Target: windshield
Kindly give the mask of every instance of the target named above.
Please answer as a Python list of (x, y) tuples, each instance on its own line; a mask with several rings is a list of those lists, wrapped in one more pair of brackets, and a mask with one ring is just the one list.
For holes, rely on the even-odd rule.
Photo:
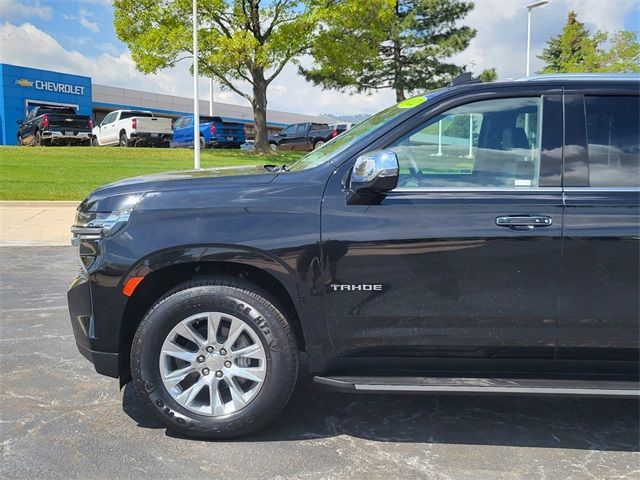
[(405, 112), (406, 108), (399, 108), (397, 104), (376, 114), (345, 132), (339, 135), (319, 148), (314, 150), (294, 163), (288, 170), (291, 171), (299, 171), (315, 167), (325, 162), (330, 158), (349, 147), (355, 141), (360, 137), (373, 131)]
[(444, 88), (443, 89), (433, 90), (427, 94), (414, 97), (405, 100), (374, 115), (331, 140), (318, 149), (314, 150), (302, 158), (285, 170), (290, 171), (299, 171), (315, 167), (327, 161), (350, 146), (361, 136), (367, 135), (388, 123), (408, 110), (423, 104), (428, 98), (431, 99), (448, 89)]

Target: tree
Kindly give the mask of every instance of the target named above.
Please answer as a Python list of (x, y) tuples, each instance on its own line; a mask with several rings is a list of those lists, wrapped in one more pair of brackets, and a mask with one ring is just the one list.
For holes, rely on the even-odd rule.
[(478, 77), (478, 79), (485, 83), (490, 82), (496, 81), (497, 79), (497, 71), (495, 67), (483, 70)]
[[(612, 37), (610, 43), (608, 33), (599, 31), (592, 35), (582, 22), (577, 21), (577, 14), (573, 11), (569, 11), (567, 22), (559, 35), (548, 40), (547, 46), (539, 58), (545, 61), (545, 65), (541, 72), (546, 73), (581, 72), (611, 72), (640, 71), (640, 46), (633, 32), (623, 31), (616, 32)], [(609, 51), (605, 47), (608, 42), (610, 46)]]
[(638, 42), (634, 33), (630, 31), (618, 31), (612, 37), (610, 43), (610, 49), (604, 53), (603, 57), (600, 63), (600, 69), (597, 71), (606, 72), (640, 72), (640, 43)]
[(547, 46), (538, 57), (545, 61), (546, 65), (541, 72), (545, 73), (560, 72), (564, 71), (570, 62), (579, 63), (584, 63), (585, 52), (582, 50), (590, 47), (593, 48), (593, 44), (590, 44), (590, 33), (583, 23), (577, 20), (577, 14), (573, 10), (569, 12), (567, 22), (563, 28), (562, 32), (556, 37), (549, 39)]
[[(279, 75), (286, 64), (295, 59), (309, 48), (312, 35), (318, 23), (318, 8), (312, 8), (302, 0), (274, 0), (266, 4), (260, 0), (198, 0), (198, 12), (199, 66), (203, 75), (216, 78), (224, 88), (231, 90), (247, 99), (252, 105), (256, 130), (255, 149), (261, 152), (268, 152), (266, 114), (268, 85)], [(192, 0), (114, 0), (116, 34), (129, 48), (137, 68), (146, 73), (152, 73), (164, 68), (175, 66), (180, 60), (192, 58)], [(247, 82), (252, 90), (248, 93), (238, 84)]]
[(395, 90), (397, 102), (405, 99), (408, 94), (417, 90), (429, 90), (446, 85), (464, 69), (451, 62), (450, 57), (466, 48), (476, 33), (474, 29), (459, 24), (473, 7), (473, 3), (463, 0), (376, 0), (358, 1), (348, 0), (338, 3), (326, 17), (322, 30), (310, 51), (316, 62), (311, 68), (300, 68), (307, 79), (326, 88), (346, 89), (353, 88), (358, 92), (369, 92), (374, 90), (390, 88)]

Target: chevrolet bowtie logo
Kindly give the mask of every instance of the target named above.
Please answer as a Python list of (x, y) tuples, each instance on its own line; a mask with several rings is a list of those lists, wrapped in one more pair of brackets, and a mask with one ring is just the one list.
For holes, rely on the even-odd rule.
[(16, 84), (22, 87), (31, 87), (33, 86), (33, 82), (29, 80), (25, 79), (20, 79), (15, 81)]

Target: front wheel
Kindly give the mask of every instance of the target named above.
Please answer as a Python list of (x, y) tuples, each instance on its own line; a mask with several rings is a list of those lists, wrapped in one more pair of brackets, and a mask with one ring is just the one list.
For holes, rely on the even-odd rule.
[(97, 137), (93, 137), (91, 140), (90, 145), (94, 147), (99, 147), (100, 145), (98, 140)]
[(35, 146), (42, 146), (42, 137), (40, 131), (36, 131), (34, 140)]
[(278, 145), (273, 143), (269, 144), (269, 147), (272, 152), (277, 152), (278, 150)]
[(191, 282), (182, 285), (154, 305), (144, 317), (135, 335), (131, 352), (131, 370), (135, 388), (145, 405), (157, 415), (169, 429), (191, 437), (232, 438), (248, 434), (263, 427), (278, 415), (289, 399), (297, 378), (298, 356), (294, 334), (286, 319), (272, 300), (253, 285), (235, 279), (222, 277), (203, 282)]
[(200, 149), (201, 151), (205, 149), (206, 149), (207, 146), (204, 138), (202, 137), (200, 137), (199, 141), (200, 145)]

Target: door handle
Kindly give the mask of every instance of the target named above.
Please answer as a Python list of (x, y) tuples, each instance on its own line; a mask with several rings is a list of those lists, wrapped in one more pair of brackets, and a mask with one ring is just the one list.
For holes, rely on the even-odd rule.
[(552, 218), (547, 216), (512, 215), (514, 216), (501, 216), (496, 218), (496, 225), (516, 229), (530, 229), (538, 227), (546, 227), (552, 225)]

